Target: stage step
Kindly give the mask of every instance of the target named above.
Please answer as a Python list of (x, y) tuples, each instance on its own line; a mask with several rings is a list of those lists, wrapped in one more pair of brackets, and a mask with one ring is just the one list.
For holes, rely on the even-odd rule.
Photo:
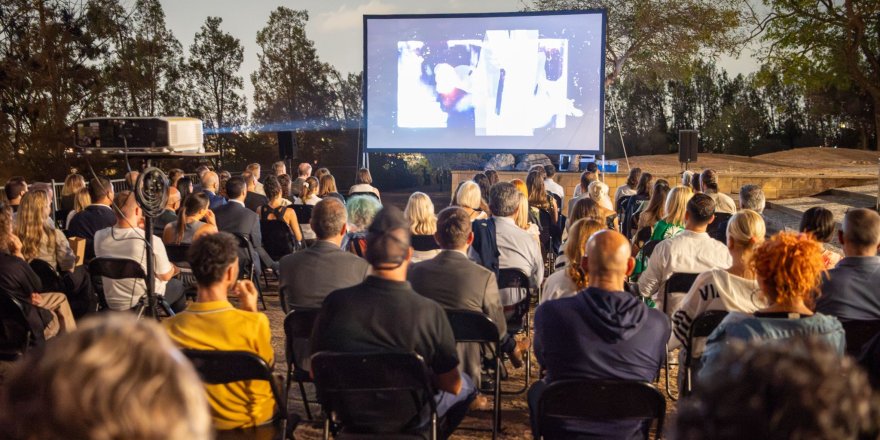
[(878, 191), (878, 185), (862, 185), (864, 186), (849, 187), (832, 189), (823, 194), (831, 195), (840, 197), (860, 199), (876, 207)]
[(768, 201), (767, 206), (771, 208), (799, 218), (809, 209), (816, 206), (821, 206), (831, 211), (834, 215), (835, 221), (839, 227), (847, 211), (854, 208), (875, 208), (876, 204), (876, 197), (872, 199), (866, 196), (866, 193), (861, 193), (842, 190), (833, 190), (825, 193), (810, 197), (806, 197)]

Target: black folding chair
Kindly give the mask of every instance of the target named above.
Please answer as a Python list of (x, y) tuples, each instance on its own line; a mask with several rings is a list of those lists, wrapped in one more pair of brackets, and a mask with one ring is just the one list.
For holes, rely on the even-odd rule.
[(64, 290), (62, 278), (55, 268), (46, 261), (39, 259), (32, 259), (29, 264), (31, 268), (38, 276), (41, 282), (42, 288), (41, 292), (63, 292)]
[(267, 308), (259, 280), (259, 277), (255, 270), (256, 265), (255, 261), (259, 256), (252, 244), (249, 235), (235, 232), (234, 236), (238, 239), (239, 246), (238, 250), (239, 258), (239, 279), (244, 280), (252, 280), (258, 292), (258, 297), (265, 311)]
[[(326, 415), (323, 438), (329, 440), (332, 423), (343, 434), (356, 434), (358, 438), (372, 437), (377, 438), (399, 437), (405, 435), (421, 439), (426, 430), (432, 440), (436, 439), (438, 425), (434, 390), (429, 372), (422, 358), (414, 353), (349, 353), (319, 352), (310, 357), (319, 399)], [(426, 411), (431, 421), (425, 424)]]
[(313, 382), (308, 366), (300, 365), (299, 359), (308, 359), (300, 352), (309, 350), (301, 345), (304, 340), (307, 344), (311, 336), (313, 325), (321, 309), (311, 309), (295, 308), (286, 315), (284, 321), (285, 343), (285, 354), (288, 366), (287, 371), (285, 396), (288, 396), (292, 381), (297, 381), (308, 420), (313, 420), (304, 383)]
[[(185, 276), (194, 278), (188, 258), (188, 252), (190, 248), (191, 244), (166, 244), (165, 247), (167, 256), (170, 262), (181, 269), (181, 279), (183, 282), (183, 277)], [(184, 283), (186, 296), (194, 299), (196, 296), (196, 290), (195, 286), (188, 285)]]
[(688, 352), (685, 358), (685, 382), (679, 394), (689, 395), (693, 388), (693, 378), (699, 369), (695, 362), (692, 351), (698, 338), (704, 338), (708, 337), (727, 315), (727, 311), (715, 310), (717, 311), (707, 311), (696, 318), (691, 324), (688, 330)]
[(33, 334), (24, 311), (24, 305), (17, 299), (7, 292), (0, 291), (0, 360), (5, 361), (14, 361), (26, 354), (33, 341)]
[[(540, 396), (537, 406), (534, 438), (566, 438), (564, 434), (553, 430), (552, 425), (562, 420), (602, 421), (615, 420), (657, 420), (655, 438), (660, 438), (662, 434), (666, 410), (666, 401), (663, 395), (652, 385), (646, 382), (632, 381), (575, 379), (577, 380), (561, 380), (550, 383)], [(645, 439), (649, 438), (649, 430), (645, 429)]]
[(726, 232), (729, 221), (732, 217), (732, 214), (728, 213), (714, 213), (714, 220), (708, 225), (707, 232), (709, 236), (725, 244), (727, 244)]
[[(285, 438), (290, 438), (294, 427), (292, 421), (287, 412), (285, 396), (282, 396), (279, 386), (272, 375), (272, 368), (260, 357), (252, 352), (244, 351), (199, 350), (182, 349), (183, 353), (190, 361), (204, 383), (213, 385), (247, 381), (267, 381), (270, 385), (277, 410), (274, 418), (275, 438), (281, 437), (277, 433), (283, 433)], [(260, 429), (255, 426), (254, 430)], [(286, 422), (287, 426), (283, 426)]]
[[(446, 313), (450, 323), (455, 339), (457, 343), (477, 343), (490, 345), (491, 351), (494, 355), (497, 363), (500, 343), (500, 337), (497, 326), (490, 318), (482, 313), (468, 310), (447, 310)], [(496, 364), (495, 373), (492, 437), (494, 440), (501, 428), (500, 369)], [(473, 378), (475, 382), (481, 378)]]
[[(117, 258), (99, 257), (90, 261), (88, 268), (91, 275), (98, 277), (104, 277), (116, 280), (129, 279), (139, 279), (147, 283), (147, 276), (141, 264), (134, 260), (123, 258)], [(142, 316), (148, 305), (145, 295), (138, 299), (133, 309), (137, 313), (138, 317)], [(161, 309), (165, 312), (168, 317), (174, 316), (175, 314), (170, 305), (161, 295), (157, 299), (157, 303)], [(108, 307), (104, 291), (99, 289), (99, 302), (106, 310)]]
[[(521, 334), (530, 335), (530, 310), (532, 303), (533, 296), (537, 297), (534, 293), (528, 276), (517, 269), (500, 269), (497, 280), (498, 288), (503, 289), (507, 288), (518, 289), (526, 295), (519, 303), (512, 306), (505, 307), (505, 314), (507, 318), (508, 334), (509, 332), (513, 338), (513, 334)], [(515, 391), (502, 391), (502, 394), (509, 395), (513, 395), (520, 394), (528, 390), (531, 377), (531, 348), (524, 353), (525, 361), (525, 381), (523, 387)], [(497, 368), (504, 368), (503, 363), (497, 362)], [(503, 357), (499, 354), (499, 358)]]
[(372, 192), (355, 192), (353, 193), (349, 193), (346, 200), (350, 200), (354, 197), (359, 196), (367, 196), (375, 198), (376, 200), (380, 200), (379, 196)]
[[(699, 274), (697, 273), (674, 273), (666, 282), (663, 289), (663, 312), (668, 316), (674, 310), (670, 310), (668, 303), (669, 303), (670, 294), (677, 293), (687, 293), (690, 289)], [(670, 386), (670, 357), (668, 349), (666, 357), (664, 362), (665, 366), (665, 375), (666, 381), (665, 388), (668, 396), (673, 400), (677, 400), (677, 396), (673, 395)]]
[(846, 354), (856, 357), (860, 356), (864, 345), (880, 332), (880, 320), (871, 320), (869, 321), (847, 321), (841, 322), (845, 332), (846, 348)]

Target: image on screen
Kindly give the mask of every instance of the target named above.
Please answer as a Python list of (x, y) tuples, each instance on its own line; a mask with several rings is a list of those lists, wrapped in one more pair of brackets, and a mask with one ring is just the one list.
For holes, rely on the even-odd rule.
[(366, 147), (372, 150), (403, 151), (475, 151), (598, 152), (602, 145), (604, 42), (602, 13), (593, 12), (546, 14), (431, 16), (365, 16)]

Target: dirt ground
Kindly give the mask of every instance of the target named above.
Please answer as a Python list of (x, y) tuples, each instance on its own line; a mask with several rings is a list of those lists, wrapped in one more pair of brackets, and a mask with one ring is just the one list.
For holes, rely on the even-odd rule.
[[(771, 174), (780, 173), (802, 175), (878, 175), (878, 161), (880, 154), (876, 151), (811, 147), (772, 153), (753, 157), (720, 154), (700, 153), (698, 162), (689, 164), (689, 169), (696, 170), (711, 168), (721, 172), (747, 172), (751, 174)], [(630, 165), (656, 174), (680, 172), (681, 168), (677, 154), (629, 157)], [(618, 161), (622, 170), (626, 170), (625, 160), (621, 157)]]

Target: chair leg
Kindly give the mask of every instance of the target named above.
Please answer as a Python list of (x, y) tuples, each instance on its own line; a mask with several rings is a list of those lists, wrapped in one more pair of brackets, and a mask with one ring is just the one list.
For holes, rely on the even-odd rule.
[[(493, 434), (492, 438), (495, 440), (501, 429), (501, 394), (500, 390), (501, 384), (501, 378), (499, 364), (500, 366), (500, 360), (496, 355), (495, 382), (493, 416), (493, 426), (492, 430)], [(496, 353), (498, 352), (496, 344)]]
[(267, 306), (264, 297), (261, 286), (259, 280), (259, 276), (255, 274), (254, 275), (254, 284), (258, 292), (258, 297), (262, 305), (264, 310), (267, 310)]
[(672, 401), (677, 401), (677, 395), (673, 395), (670, 384), (670, 379), (671, 375), (670, 372), (671, 366), (670, 357), (670, 353), (667, 346), (665, 361), (665, 380), (666, 378), (665, 388), (667, 395)]
[(306, 392), (303, 382), (298, 382), (299, 387), (304, 406), (307, 417), (309, 421), (313, 421), (313, 417), (311, 413), (309, 401)]
[(330, 414), (327, 414), (325, 417), (323, 431), (323, 437), (321, 437), (325, 440), (329, 440), (330, 438), (330, 425), (331, 421), (330, 418)]

